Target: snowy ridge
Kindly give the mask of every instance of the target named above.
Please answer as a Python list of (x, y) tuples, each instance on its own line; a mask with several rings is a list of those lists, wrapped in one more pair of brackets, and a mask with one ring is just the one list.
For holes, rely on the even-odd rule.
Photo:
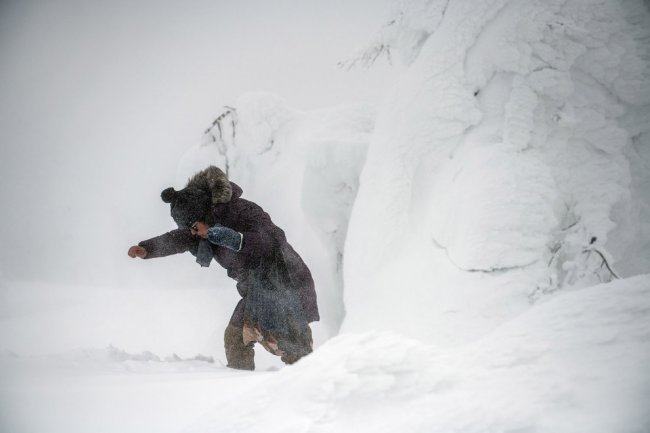
[(558, 295), (498, 329), (481, 341), (453, 350), (443, 350), (391, 333), (346, 334), (335, 338), (295, 366), (268, 377), (256, 387), (256, 392), (246, 397), (248, 404), (242, 405), (239, 399), (197, 422), (188, 432), (259, 432), (259, 418), (254, 415), (261, 408), (275, 415), (272, 423), (264, 426), (270, 432), (304, 431), (443, 432), (527, 431), (544, 432), (642, 432), (650, 429), (647, 407), (650, 377), (637, 375), (650, 360), (650, 276), (646, 275)]

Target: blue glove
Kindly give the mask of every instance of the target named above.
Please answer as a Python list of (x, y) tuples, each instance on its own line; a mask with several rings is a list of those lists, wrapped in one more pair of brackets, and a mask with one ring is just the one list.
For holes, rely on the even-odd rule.
[(208, 239), (211, 243), (228, 248), (229, 249), (237, 252), (241, 250), (244, 235), (234, 230), (218, 224), (208, 229)]

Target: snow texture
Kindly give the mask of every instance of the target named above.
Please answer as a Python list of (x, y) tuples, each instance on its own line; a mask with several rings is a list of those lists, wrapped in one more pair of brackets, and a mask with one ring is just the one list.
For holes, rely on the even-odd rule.
[[(478, 333), (458, 331), (458, 338), (450, 339), (431, 327), (431, 317), (466, 315), (468, 324), (483, 320), (485, 326), (495, 326), (530, 307), (524, 299), (534, 300), (563, 287), (590, 285), (616, 278), (604, 265), (603, 258), (615, 269), (620, 263), (622, 276), (649, 272), (647, 227), (649, 194), (647, 180), (647, 126), (650, 122), (649, 102), (648, 11), (642, 2), (580, 1), (447, 1), (441, 21), (431, 20), (433, 30), (418, 47), (416, 56), (397, 86), (380, 107), (351, 218), (345, 249), (345, 278), (346, 332), (383, 327), (385, 305), (396, 305), (401, 312), (385, 327), (444, 345), (481, 336), (486, 328), (477, 326)], [(412, 10), (440, 10), (439, 2), (411, 2), (397, 13), (401, 23)], [(472, 300), (451, 310), (446, 299), (452, 293)], [(440, 320), (444, 330), (455, 322)]]
[(643, 276), (559, 295), (532, 308), (529, 312), (499, 328), (482, 340), (453, 350), (444, 350), (392, 333), (377, 332), (341, 335), (331, 340), (310, 357), (291, 368), (260, 380), (253, 394), (234, 399), (197, 422), (188, 432), (254, 432), (260, 429), (260, 408), (273, 419), (263, 427), (268, 433), (298, 431), (321, 432), (438, 432), (461, 431), (469, 433), (490, 431), (529, 432), (644, 432), (650, 430), (650, 418), (647, 413), (650, 376), (640, 375), (650, 360), (650, 276)]

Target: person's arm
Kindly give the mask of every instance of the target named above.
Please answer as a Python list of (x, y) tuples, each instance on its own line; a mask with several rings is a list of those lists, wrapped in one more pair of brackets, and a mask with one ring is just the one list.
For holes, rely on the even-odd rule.
[(243, 241), (243, 235), (240, 233), (230, 228), (217, 224), (216, 225), (207, 229), (207, 240), (213, 244), (225, 247), (236, 252), (241, 252)]
[(273, 231), (282, 231), (272, 223), (268, 214), (255, 204), (248, 201), (239, 213), (236, 226), (238, 230), (218, 224), (211, 227), (202, 222), (197, 222), (192, 228), (192, 233), (210, 241), (210, 243), (224, 247), (230, 250), (253, 258), (257, 258), (271, 254), (275, 244), (274, 241)]
[(141, 242), (136, 246), (129, 248), (129, 256), (134, 257), (139, 257), (144, 259), (148, 259), (168, 256), (170, 255), (183, 253), (189, 251), (196, 246), (198, 240), (193, 237), (189, 229), (176, 229), (164, 234)]
[(243, 234), (220, 224), (216, 224), (211, 227), (203, 222), (196, 222), (191, 228), (191, 233), (209, 241), (210, 243), (227, 248), (235, 252), (241, 251), (243, 242)]
[(284, 234), (278, 227), (273, 224), (269, 215), (260, 207), (252, 202), (248, 202), (244, 210), (239, 213), (239, 222), (238, 227), (239, 231), (242, 235), (242, 243), (240, 253), (253, 257), (258, 257), (269, 256), (272, 252), (276, 245), (277, 232)]

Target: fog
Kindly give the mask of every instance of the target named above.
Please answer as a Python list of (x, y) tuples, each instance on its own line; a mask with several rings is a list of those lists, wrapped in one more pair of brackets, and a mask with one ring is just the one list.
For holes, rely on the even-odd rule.
[(188, 257), (176, 257), (155, 263), (137, 264), (125, 254), (130, 245), (173, 228), (167, 206), (158, 198), (161, 190), (174, 183), (177, 162), (186, 149), (200, 140), (202, 132), (226, 105), (231, 105), (243, 92), (263, 90), (278, 94), (299, 110), (355, 102), (376, 103), (397, 72), (383, 62), (368, 70), (341, 71), (336, 64), (369, 41), (386, 17), (390, 0), (246, 1), (237, 2), (215, 1), (155, 1), (48, 1), (6, 1), (0, 5), (0, 119), (1, 224), (0, 280), (46, 281), (66, 284), (169, 287), (214, 284), (215, 274), (223, 279), (223, 271), (197, 272), (197, 265)]

